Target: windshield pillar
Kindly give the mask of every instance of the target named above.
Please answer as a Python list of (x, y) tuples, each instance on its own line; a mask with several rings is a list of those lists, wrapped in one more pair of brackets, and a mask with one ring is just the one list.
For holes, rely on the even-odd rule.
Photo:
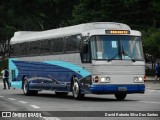
[(81, 59), (82, 63), (91, 63), (91, 56), (90, 45), (88, 40), (88, 36), (86, 39), (85, 37), (82, 43), (82, 47), (80, 55), (81, 55)]
[(118, 36), (118, 53), (120, 57), (121, 60), (122, 58), (122, 51), (121, 47), (120, 38)]

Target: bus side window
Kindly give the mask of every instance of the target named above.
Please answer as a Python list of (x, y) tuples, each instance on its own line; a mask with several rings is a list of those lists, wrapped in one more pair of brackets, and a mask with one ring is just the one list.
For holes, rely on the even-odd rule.
[(67, 39), (66, 50), (65, 48), (66, 52), (79, 52), (80, 50), (81, 40), (81, 36), (79, 35), (71, 35), (73, 36), (69, 36)]
[(89, 44), (87, 40), (84, 40), (82, 47), (81, 53), (81, 57), (82, 63), (90, 63), (91, 62), (90, 57), (91, 59), (90, 55), (90, 51), (89, 48), (90, 48)]
[(10, 52), (11, 56), (18, 56), (19, 54), (19, 48), (20, 44), (15, 44), (11, 46), (11, 51)]
[(64, 39), (62, 38), (55, 38), (57, 39), (52, 39), (52, 52), (55, 53), (62, 53), (64, 50), (64, 46), (65, 48), (64, 43)]
[(39, 55), (40, 53), (41, 45), (41, 41), (34, 41), (30, 43), (30, 51), (29, 49), (30, 55)]
[(41, 44), (41, 48), (40, 53), (42, 54), (46, 54), (47, 52), (47, 54), (50, 53), (51, 53), (52, 43), (52, 42), (53, 41), (49, 40), (46, 39), (42, 41)]
[(26, 43), (21, 43), (19, 49), (19, 55), (24, 56), (24, 55), (28, 55), (29, 53), (29, 42), (24, 42)]

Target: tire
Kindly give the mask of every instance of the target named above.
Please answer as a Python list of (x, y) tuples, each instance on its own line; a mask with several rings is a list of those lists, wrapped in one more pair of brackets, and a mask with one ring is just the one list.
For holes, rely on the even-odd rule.
[(124, 100), (126, 98), (127, 94), (125, 93), (116, 93), (115, 96), (117, 100)]
[(84, 98), (84, 94), (81, 94), (80, 86), (79, 86), (78, 82), (78, 78), (76, 76), (74, 79), (73, 77), (73, 81), (72, 88), (73, 97), (75, 100), (79, 100), (83, 98)]
[(23, 85), (23, 93), (28, 96), (31, 95), (37, 95), (38, 93), (38, 91), (34, 90), (29, 90), (29, 84), (27, 79), (25, 79)]
[(58, 96), (64, 96), (68, 95), (68, 92), (56, 92), (54, 93)]
[(25, 79), (22, 85), (23, 85), (22, 89), (23, 87), (23, 92), (25, 95), (29, 95), (30, 93), (29, 88), (29, 84), (27, 80)]

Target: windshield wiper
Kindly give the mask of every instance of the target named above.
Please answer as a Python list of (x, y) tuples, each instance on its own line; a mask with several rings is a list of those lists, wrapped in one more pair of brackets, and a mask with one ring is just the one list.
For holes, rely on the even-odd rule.
[[(122, 51), (123, 52), (119, 53), (127, 56), (133, 61), (131, 62), (135, 62), (137, 61), (125, 52), (123, 46), (122, 47)], [(118, 57), (116, 56), (120, 54), (118, 53), (110, 59), (108, 59), (108, 62), (112, 61), (115, 57)]]
[(108, 62), (112, 61), (118, 54), (119, 56), (119, 53), (118, 53), (110, 59), (108, 59)]
[(124, 51), (123, 46), (122, 47), (122, 54), (128, 56), (132, 61), (133, 62), (137, 61), (134, 59)]

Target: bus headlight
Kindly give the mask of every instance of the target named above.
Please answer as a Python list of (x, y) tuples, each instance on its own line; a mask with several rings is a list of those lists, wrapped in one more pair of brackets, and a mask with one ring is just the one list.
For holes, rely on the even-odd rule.
[(95, 76), (92, 78), (94, 83), (110, 83), (110, 77), (105, 77), (99, 76)]
[(142, 83), (143, 81), (143, 77), (136, 77), (138, 76), (134, 77), (134, 82), (137, 83)]
[(106, 78), (102, 77), (101, 76), (100, 82), (105, 82), (106, 80)]
[(100, 80), (101, 83), (110, 83), (110, 77), (101, 77)]

